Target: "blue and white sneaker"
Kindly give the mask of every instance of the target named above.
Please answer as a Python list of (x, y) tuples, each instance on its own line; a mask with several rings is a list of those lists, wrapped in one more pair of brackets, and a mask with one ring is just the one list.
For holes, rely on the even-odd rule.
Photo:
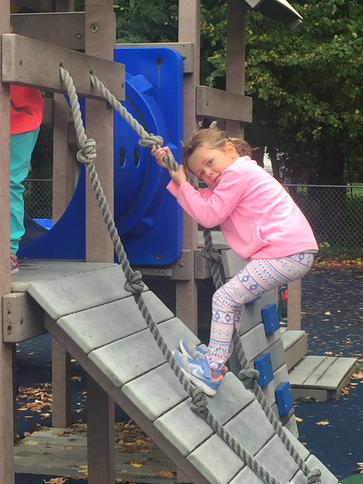
[(220, 372), (217, 377), (212, 375), (212, 371), (204, 358), (196, 360), (176, 350), (175, 350), (173, 354), (177, 362), (180, 366), (183, 372), (188, 379), (198, 387), (201, 387), (206, 394), (213, 397), (223, 380), (223, 376)]
[[(190, 342), (186, 339), (182, 339), (180, 342), (179, 347), (180, 345), (180, 350), (183, 354), (192, 358), (193, 359), (197, 360), (201, 359), (205, 359), (206, 351), (200, 347)], [(224, 366), (221, 370), (221, 374), (224, 376), (228, 371), (228, 367)]]

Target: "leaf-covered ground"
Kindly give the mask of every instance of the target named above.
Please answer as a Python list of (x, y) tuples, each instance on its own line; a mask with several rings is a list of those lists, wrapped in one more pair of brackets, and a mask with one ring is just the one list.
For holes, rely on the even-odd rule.
[(296, 403), (295, 412), (300, 421), (299, 425), (300, 439), (339, 479), (352, 478), (346, 484), (363, 482), (363, 477), (359, 474), (362, 470), (363, 452), (362, 440), (363, 420), (363, 380), (362, 376), (363, 362), (363, 270), (360, 266), (331, 265), (314, 267), (302, 281), (302, 327), (308, 334), (308, 354), (321, 355), (333, 355), (358, 358), (359, 367), (342, 396), (337, 401)]

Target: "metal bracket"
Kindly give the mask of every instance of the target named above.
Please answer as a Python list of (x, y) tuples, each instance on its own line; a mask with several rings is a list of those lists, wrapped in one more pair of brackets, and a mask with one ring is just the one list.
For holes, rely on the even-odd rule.
[(159, 277), (164, 278), (168, 278), (172, 280), (183, 280), (187, 281), (192, 279), (192, 252), (189, 250), (183, 250), (183, 251), (179, 259), (173, 264), (168, 266), (162, 267), (134, 267), (133, 270), (139, 270), (143, 276)]

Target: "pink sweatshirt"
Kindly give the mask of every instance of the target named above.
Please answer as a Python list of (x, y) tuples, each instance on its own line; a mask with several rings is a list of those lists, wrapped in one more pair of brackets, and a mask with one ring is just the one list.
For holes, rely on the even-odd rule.
[(220, 182), (216, 188), (212, 189), (207, 188), (195, 190), (187, 181), (180, 186), (171, 181), (167, 187), (187, 213), (205, 227), (210, 228), (219, 225), (228, 244), (240, 258), (247, 261), (258, 258), (279, 258), (305, 251), (317, 251), (318, 247), (312, 230), (306, 218), (287, 192), (278, 181), (269, 174), (254, 161), (246, 156), (237, 159), (234, 163), (223, 172)]

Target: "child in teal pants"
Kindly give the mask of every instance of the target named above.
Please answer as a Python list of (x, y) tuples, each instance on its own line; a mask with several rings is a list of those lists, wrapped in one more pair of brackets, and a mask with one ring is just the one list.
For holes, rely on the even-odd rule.
[(10, 86), (10, 100), (11, 104), (10, 111), (10, 196), (10, 262), (11, 275), (18, 272), (18, 262), (16, 254), (18, 250), (20, 241), (25, 232), (24, 221), (24, 201), (23, 196), (24, 188), (23, 181), (27, 176), (30, 168), (31, 156), (37, 140), (42, 119), (44, 105), (44, 101), (40, 90), (19, 86)]

